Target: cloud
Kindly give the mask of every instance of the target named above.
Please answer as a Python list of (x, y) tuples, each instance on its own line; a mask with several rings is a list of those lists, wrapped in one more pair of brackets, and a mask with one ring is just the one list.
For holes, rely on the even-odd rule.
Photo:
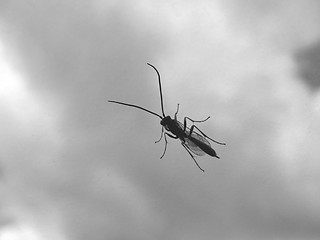
[(296, 56), (298, 67), (298, 72), (301, 76), (301, 80), (304, 80), (307, 85), (308, 83), (308, 85), (312, 91), (318, 91), (319, 85), (320, 84), (319, 77), (320, 76), (318, 64), (319, 64), (320, 53), (319, 49), (319, 42), (316, 42), (318, 43), (311, 45), (306, 46), (308, 47), (303, 47), (297, 51), (295, 56)]
[[(2, 1), (0, 6), (2, 26), (1, 41), (1, 110), (1, 195), (5, 196), (0, 213), (5, 223), (0, 231), (2, 235), (32, 229), (34, 239), (92, 239), (121, 238), (140, 239), (222, 239), (316, 239), (319, 235), (319, 168), (317, 162), (319, 135), (317, 93), (310, 94), (296, 72), (295, 51), (312, 43), (319, 35), (318, 25), (319, 7), (316, 1), (280, 2), (244, 1), (169, 1), (142, 1), (129, 1), (27, 1), (22, 4), (18, 1)], [(218, 141), (226, 141), (228, 146), (213, 145), (222, 160), (218, 160), (208, 157), (198, 158), (199, 163), (207, 172), (202, 175), (179, 143), (170, 140), (165, 158), (159, 160), (163, 150), (163, 143), (153, 144), (160, 134), (159, 119), (140, 111), (106, 103), (111, 99), (137, 104), (160, 113), (159, 95), (156, 74), (145, 63), (153, 63), (161, 72), (166, 113), (174, 113), (177, 102), (181, 104), (179, 119), (185, 116), (201, 119), (211, 114), (211, 120), (198, 126)]]

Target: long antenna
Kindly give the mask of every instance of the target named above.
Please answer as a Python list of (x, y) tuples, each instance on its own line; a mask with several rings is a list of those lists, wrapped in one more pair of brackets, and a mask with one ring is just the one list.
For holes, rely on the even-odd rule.
[(160, 93), (161, 104), (161, 108), (163, 115), (164, 118), (166, 116), (164, 112), (163, 102), (162, 89), (161, 85), (160, 74), (156, 68), (156, 66), (155, 68), (152, 64), (148, 63), (146, 64), (150, 66), (156, 71), (156, 72), (158, 76), (159, 87)]
[(158, 114), (151, 111), (142, 107), (135, 105), (121, 102), (110, 100), (107, 101), (109, 102), (123, 105), (137, 108), (145, 111), (149, 113), (159, 117), (161, 119), (163, 119), (163, 117)]

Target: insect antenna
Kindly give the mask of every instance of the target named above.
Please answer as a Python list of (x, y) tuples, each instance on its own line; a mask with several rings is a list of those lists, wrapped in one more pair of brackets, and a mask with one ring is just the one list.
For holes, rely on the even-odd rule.
[(135, 105), (121, 102), (110, 100), (107, 101), (113, 103), (114, 103), (127, 106), (137, 108), (147, 112), (154, 115), (159, 117), (161, 120), (163, 117), (156, 113), (142, 107)]
[(159, 72), (152, 64), (148, 63), (146, 64), (150, 66), (156, 71), (156, 72), (158, 76), (159, 87), (160, 93), (161, 104), (161, 108), (163, 116), (164, 118), (165, 116), (163, 104), (162, 87), (161, 85), (160, 74)]

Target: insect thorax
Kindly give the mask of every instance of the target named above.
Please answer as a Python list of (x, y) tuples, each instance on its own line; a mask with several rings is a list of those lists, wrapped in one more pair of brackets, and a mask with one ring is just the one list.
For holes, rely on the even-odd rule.
[(167, 116), (163, 118), (160, 122), (160, 124), (166, 128), (166, 126), (171, 125), (169, 124), (173, 121), (172, 120), (170, 116)]
[(171, 118), (170, 116), (167, 116), (163, 118), (160, 123), (166, 130), (172, 133), (182, 139), (185, 137), (185, 133), (179, 124), (176, 120)]

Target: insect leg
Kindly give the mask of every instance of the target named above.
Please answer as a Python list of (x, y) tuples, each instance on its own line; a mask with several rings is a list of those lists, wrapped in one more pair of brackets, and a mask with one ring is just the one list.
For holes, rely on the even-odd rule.
[(187, 119), (194, 123), (198, 122), (199, 123), (207, 121), (210, 117), (209, 115), (206, 119), (202, 120), (194, 120), (188, 117), (183, 118), (186, 120)]
[(170, 134), (166, 132), (164, 133), (165, 145), (164, 151), (160, 158), (161, 160), (165, 154), (167, 147), (168, 142), (166, 138), (166, 136), (168, 136), (172, 138), (176, 139), (179, 137)]
[(175, 120), (177, 120), (177, 116), (179, 109), (179, 104), (177, 104), (177, 108), (176, 112), (174, 116), (175, 116)]
[(164, 128), (162, 127), (160, 139), (159, 137), (159, 140), (155, 141), (155, 143), (157, 143), (162, 139), (164, 131)]
[(160, 159), (162, 159), (165, 154), (167, 146), (167, 144), (166, 133), (164, 136), (165, 141), (165, 145), (163, 154), (161, 155)]
[(181, 143), (182, 145), (187, 151), (192, 158), (195, 163), (202, 172), (204, 172), (204, 169), (202, 169), (195, 159), (194, 157), (188, 148), (187, 144), (186, 146), (182, 141)]
[[(194, 120), (188, 117), (185, 117), (184, 120), (184, 131), (186, 130), (187, 124), (187, 120), (186, 122), (187, 118), (189, 120), (194, 124), (196, 122), (200, 123), (203, 122), (207, 121), (210, 117), (209, 115), (206, 119), (202, 120)], [(191, 133), (190, 134), (191, 136)]]
[(189, 136), (192, 134), (194, 128), (195, 128), (205, 137), (218, 144), (222, 145), (226, 145), (226, 143), (222, 143), (215, 140), (214, 140), (201, 131), (197, 126), (193, 125), (192, 125), (190, 129)]

